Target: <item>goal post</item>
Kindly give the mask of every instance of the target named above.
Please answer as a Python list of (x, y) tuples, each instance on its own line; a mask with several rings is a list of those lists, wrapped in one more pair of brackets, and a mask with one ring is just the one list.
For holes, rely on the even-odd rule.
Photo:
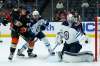
[(100, 17), (96, 16), (95, 19), (95, 50), (94, 61), (98, 61), (100, 50), (100, 48), (99, 45), (100, 47), (99, 43), (100, 39), (99, 41), (100, 38), (99, 31), (98, 31), (100, 19)]

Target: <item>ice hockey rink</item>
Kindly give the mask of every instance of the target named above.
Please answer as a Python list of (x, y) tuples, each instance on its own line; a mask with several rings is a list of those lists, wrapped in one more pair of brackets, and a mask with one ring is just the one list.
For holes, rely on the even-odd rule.
[[(50, 56), (47, 50), (47, 49), (43, 43), (44, 42), (39, 41), (39, 40), (35, 43), (34, 52), (35, 53), (38, 55), (37, 58), (28, 58), (27, 53), (27, 51), (23, 52), (25, 53), (25, 57), (20, 57), (16, 56), (16, 52), (13, 59), (14, 60), (10, 61), (8, 59), (9, 54), (9, 50), (11, 43), (11, 37), (5, 37), (1, 38), (0, 36), (0, 40), (4, 41), (1, 43), (0, 44), (0, 66), (85, 66), (83, 65), (91, 66), (95, 66), (93, 65), (97, 66), (100, 65), (100, 60), (99, 58), (97, 62), (86, 62), (76, 63), (72, 63), (58, 62), (59, 58), (58, 59), (57, 54), (54, 56)], [(89, 43), (87, 44), (84, 43), (84, 41), (81, 41), (82, 47), (83, 47), (80, 52), (85, 51), (92, 51), (94, 54), (95, 52), (94, 53), (95, 49), (95, 43), (94, 38), (89, 38)], [(47, 37), (51, 44), (52, 49), (56, 44), (55, 40), (56, 41), (54, 37)], [(11, 27), (6, 27), (0, 26), (0, 29), (5, 33), (9, 32), (7, 33), (9, 33), (10, 30), (8, 29)], [(26, 43), (20, 36), (19, 42), (17, 48), (17, 49), (21, 47), (24, 43)], [(55, 52), (57, 52), (61, 50), (62, 50), (63, 45), (58, 46), (55, 50)], [(100, 39), (99, 38), (98, 43), (100, 43)], [(100, 53), (98, 53), (99, 54), (100, 56)], [(16, 51), (17, 53), (17, 50)]]
[[(98, 66), (100, 65), (100, 61), (94, 62), (86, 62), (76, 63), (72, 63), (58, 62), (59, 58), (58, 60), (57, 54), (56, 56), (50, 56), (47, 50), (47, 49), (43, 43), (44, 42), (42, 42), (38, 40), (35, 45), (34, 49), (34, 53), (36, 53), (38, 55), (37, 58), (28, 58), (27, 53), (27, 51), (24, 52), (26, 56), (24, 57), (20, 57), (16, 56), (16, 52), (15, 55), (12, 61), (10, 61), (8, 60), (9, 52), (9, 48), (11, 44), (11, 38), (0, 38), (0, 39), (4, 41), (1, 43), (0, 44), (0, 66), (85, 66), (83, 65), (91, 66), (95, 66), (93, 65)], [(86, 51), (87, 50), (95, 52), (93, 51), (94, 49), (92, 45), (89, 45), (94, 43), (94, 39), (88, 39), (90, 40), (89, 44), (84, 44), (82, 44), (83, 47), (81, 51)], [(24, 43), (26, 43), (21, 37), (18, 45), (17, 48), (17, 49), (21, 47)], [(55, 45), (55, 38), (48, 38), (52, 46), (52, 49)], [(58, 46), (55, 50), (55, 52), (60, 51), (62, 49), (62, 45)]]

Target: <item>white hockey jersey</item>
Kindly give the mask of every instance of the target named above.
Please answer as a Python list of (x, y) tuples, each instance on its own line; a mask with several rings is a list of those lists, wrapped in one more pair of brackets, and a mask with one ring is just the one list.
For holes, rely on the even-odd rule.
[(30, 28), (32, 32), (36, 35), (41, 31), (40, 27), (45, 24), (47, 23), (47, 21), (43, 19), (39, 19), (41, 20), (37, 21), (37, 23), (35, 24)]
[(62, 25), (60, 30), (57, 34), (57, 43), (60, 43), (60, 45), (63, 40), (63, 44), (65, 42), (68, 44), (78, 41), (77, 36), (78, 32), (74, 29), (67, 26)]

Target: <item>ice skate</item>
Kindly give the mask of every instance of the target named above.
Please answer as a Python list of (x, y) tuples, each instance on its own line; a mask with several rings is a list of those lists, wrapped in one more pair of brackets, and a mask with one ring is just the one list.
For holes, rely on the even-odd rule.
[(48, 51), (50, 54), (50, 55), (54, 56), (55, 55), (55, 51), (54, 53), (51, 49), (48, 49)]
[(38, 56), (37, 55), (33, 53), (32, 54), (33, 49), (28, 49), (27, 51), (28, 55), (30, 58), (34, 58)]
[(14, 59), (13, 58), (13, 54), (11, 52), (8, 58), (10, 60)]
[(38, 56), (37, 55), (32, 53), (28, 53), (28, 55), (30, 58), (34, 58)]
[(19, 50), (21, 49), (18, 49), (17, 56), (23, 56), (21, 57), (26, 56)]

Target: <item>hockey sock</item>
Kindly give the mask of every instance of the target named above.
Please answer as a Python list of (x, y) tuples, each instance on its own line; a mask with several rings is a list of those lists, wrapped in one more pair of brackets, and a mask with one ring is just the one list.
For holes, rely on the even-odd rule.
[(10, 54), (8, 58), (10, 60), (12, 60), (16, 49), (16, 45), (18, 44), (11, 44), (10, 50)]
[(10, 51), (13, 55), (16, 49), (16, 44), (11, 44)]
[(10, 60), (12, 60), (15, 52), (16, 48), (10, 47), (10, 54), (8, 58)]
[(17, 48), (14, 48), (10, 47), (10, 53), (13, 54), (14, 54), (14, 53), (16, 49)]
[(27, 52), (28, 54), (29, 57), (32, 53), (33, 49), (28, 48)]
[(41, 41), (43, 41), (46, 47), (49, 48), (50, 48), (50, 44), (48, 40), (46, 38), (42, 38)]
[(21, 53), (28, 48), (27, 43), (26, 43), (21, 47), (20, 51)]
[(28, 51), (28, 55), (30, 55), (32, 53), (33, 49), (28, 48), (27, 53)]
[(48, 49), (49, 52), (52, 53), (52, 50), (49, 42), (46, 38), (42, 38), (41, 41), (43, 41), (45, 45)]

